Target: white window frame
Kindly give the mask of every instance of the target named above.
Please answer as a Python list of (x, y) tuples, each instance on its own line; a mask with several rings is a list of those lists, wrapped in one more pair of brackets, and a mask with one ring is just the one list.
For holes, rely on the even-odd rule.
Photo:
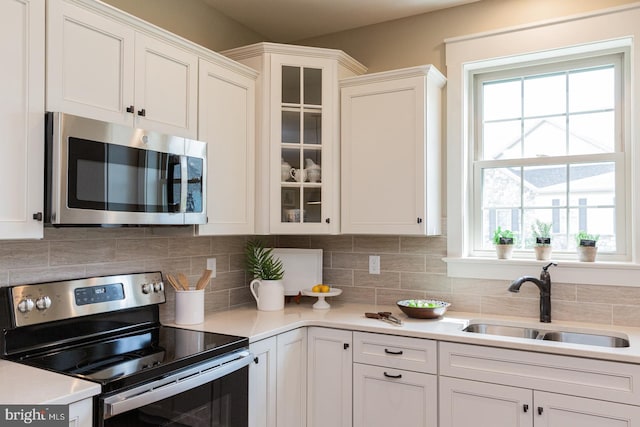
[(589, 55), (594, 52), (625, 51), (623, 67), (625, 92), (622, 106), (623, 116), (622, 139), (627, 155), (625, 162), (626, 199), (629, 203), (625, 206), (627, 226), (624, 256), (598, 256), (595, 263), (581, 263), (575, 258), (553, 258), (559, 264), (553, 274), (553, 281), (565, 283), (639, 286), (640, 265), (638, 251), (640, 244), (640, 178), (640, 139), (635, 130), (640, 121), (640, 109), (634, 107), (632, 100), (640, 101), (640, 44), (634, 40), (640, 40), (640, 3), (493, 32), (446, 40), (447, 88), (447, 228), (448, 255), (446, 259), (448, 276), (457, 277), (511, 280), (524, 274), (537, 275), (543, 262), (530, 259), (497, 260), (494, 254), (478, 253), (473, 250), (472, 194), (473, 176), (473, 77), (479, 70), (498, 69), (525, 63), (545, 62), (569, 56)]
[[(473, 99), (469, 104), (474, 106), (470, 116), (473, 135), (470, 139), (470, 151), (473, 155), (472, 189), (474, 197), (471, 218), (471, 255), (489, 257), (496, 251), (482, 249), (482, 172), (484, 168), (518, 166), (538, 166), (548, 164), (560, 164), (566, 162), (576, 162), (571, 164), (599, 162), (611, 162), (616, 164), (616, 209), (615, 224), (617, 249), (615, 254), (606, 254), (600, 253), (600, 257), (612, 261), (630, 261), (630, 255), (627, 251), (626, 236), (629, 219), (629, 211), (626, 207), (627, 203), (626, 182), (627, 178), (625, 160), (629, 153), (622, 130), (624, 105), (629, 102), (623, 99), (623, 78), (627, 74), (629, 51), (627, 47), (610, 50), (589, 52), (583, 56), (560, 56), (541, 63), (524, 63), (498, 70), (479, 68), (470, 73), (473, 87)], [(480, 160), (483, 141), (481, 140), (482, 124), (482, 106), (481, 91), (483, 82), (518, 77), (525, 75), (535, 75), (582, 68), (596, 67), (606, 63), (613, 63), (616, 74), (615, 103), (616, 108), (615, 127), (615, 144), (613, 152), (608, 153), (573, 156), (499, 160)], [(576, 252), (554, 253), (554, 260), (576, 260)], [(514, 251), (514, 257), (534, 259), (534, 250), (528, 251)], [(524, 239), (528, 230), (523, 230), (524, 235), (519, 237)]]

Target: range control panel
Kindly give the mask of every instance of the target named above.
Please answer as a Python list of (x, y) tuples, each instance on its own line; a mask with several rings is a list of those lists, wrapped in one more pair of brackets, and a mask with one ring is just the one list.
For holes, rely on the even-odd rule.
[(163, 303), (166, 302), (161, 272), (152, 272), (87, 278), (83, 279), (16, 286), (11, 288), (12, 314), (17, 327), (66, 319), (75, 317)]

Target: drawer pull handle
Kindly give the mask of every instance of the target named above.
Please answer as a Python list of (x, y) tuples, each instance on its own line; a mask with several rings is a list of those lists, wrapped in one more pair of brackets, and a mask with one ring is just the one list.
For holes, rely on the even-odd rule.
[(385, 350), (384, 350), (386, 354), (395, 355), (402, 355), (403, 353), (403, 351), (401, 350), (397, 351), (393, 351), (385, 348)]
[(384, 376), (388, 378), (397, 379), (401, 379), (402, 377), (402, 375), (401, 374), (393, 375), (389, 374), (386, 372), (384, 372)]

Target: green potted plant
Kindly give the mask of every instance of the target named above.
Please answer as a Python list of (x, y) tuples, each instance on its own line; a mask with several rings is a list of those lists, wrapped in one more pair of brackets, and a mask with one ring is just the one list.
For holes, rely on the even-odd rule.
[(510, 259), (512, 255), (513, 248), (514, 242), (514, 235), (512, 231), (507, 229), (502, 229), (499, 225), (494, 233), (493, 238), (493, 242), (496, 248), (497, 258), (500, 259)]
[(552, 226), (551, 222), (547, 223), (536, 219), (536, 223), (531, 226), (532, 232), (532, 236), (534, 239), (534, 248), (537, 260), (550, 260), (552, 250), (551, 243), (551, 236), (550, 234)]
[(281, 260), (275, 257), (272, 252), (274, 248), (265, 248), (262, 242), (258, 240), (249, 240), (245, 248), (246, 264), (246, 268), (252, 279), (250, 286), (250, 290), (257, 302), (258, 309), (262, 311), (271, 311), (282, 310), (284, 307), (284, 285), (282, 280), (284, 276), (284, 268)]
[(579, 231), (576, 237), (578, 259), (582, 262), (594, 262), (596, 257), (597, 251), (597, 243), (600, 236), (597, 234), (590, 234), (584, 231)]

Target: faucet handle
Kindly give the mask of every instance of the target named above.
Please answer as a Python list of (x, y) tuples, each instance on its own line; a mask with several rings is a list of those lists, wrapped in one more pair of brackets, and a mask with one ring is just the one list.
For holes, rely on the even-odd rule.
[(557, 263), (551, 262), (550, 263), (543, 267), (542, 268), (543, 271), (546, 272), (547, 272), (548, 268), (553, 265), (553, 266), (557, 266)]

